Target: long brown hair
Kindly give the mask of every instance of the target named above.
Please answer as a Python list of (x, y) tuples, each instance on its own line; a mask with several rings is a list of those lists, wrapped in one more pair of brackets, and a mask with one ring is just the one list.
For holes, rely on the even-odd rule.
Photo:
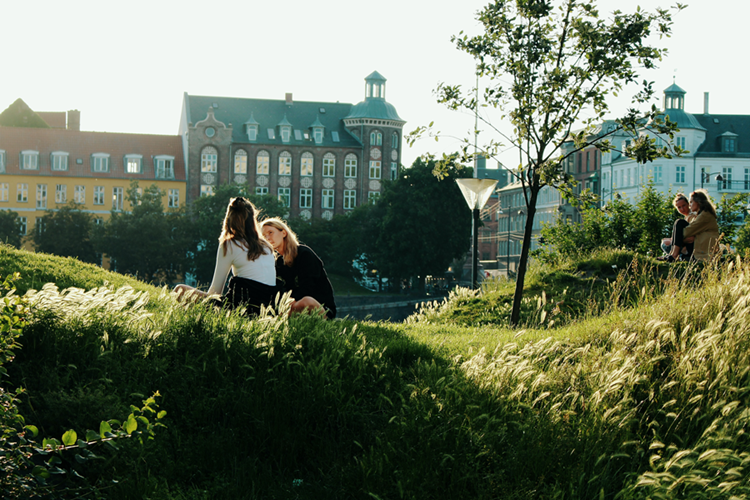
[(261, 223), (261, 227), (270, 226), (280, 231), (286, 231), (287, 235), (284, 237), (283, 250), (282, 254), (285, 265), (291, 267), (298, 253), (298, 249), (299, 243), (296, 235), (283, 220), (275, 217), (273, 218), (266, 219)]
[(251, 202), (243, 197), (237, 197), (230, 200), (223, 223), (222, 231), (219, 240), (223, 249), (224, 255), (226, 255), (229, 241), (233, 241), (244, 244), (248, 248), (247, 258), (251, 261), (256, 259), (265, 253), (264, 249), (267, 248), (271, 249), (271, 245), (265, 240), (260, 231), (257, 219), (257, 209)]
[(695, 201), (700, 207), (699, 213), (703, 211), (707, 211), (715, 217), (717, 217), (715, 207), (707, 193), (706, 189), (700, 189), (695, 191), (690, 195), (691, 201)]

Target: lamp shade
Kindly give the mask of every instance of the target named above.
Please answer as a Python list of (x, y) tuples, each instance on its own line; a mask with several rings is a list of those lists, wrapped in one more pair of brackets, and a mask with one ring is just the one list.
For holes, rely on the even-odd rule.
[(456, 181), (470, 209), (480, 209), (484, 206), (494, 190), (497, 180), (489, 179), (463, 178)]

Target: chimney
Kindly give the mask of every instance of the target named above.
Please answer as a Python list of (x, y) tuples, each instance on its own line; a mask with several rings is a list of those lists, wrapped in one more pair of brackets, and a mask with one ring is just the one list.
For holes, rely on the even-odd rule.
[(709, 114), (709, 92), (704, 92), (704, 114), (707, 115)]
[(285, 96), (286, 104), (287, 106), (291, 106), (293, 103), (292, 93), (286, 93)]
[(79, 110), (69, 110), (67, 113), (67, 130), (80, 131), (80, 116), (81, 114)]

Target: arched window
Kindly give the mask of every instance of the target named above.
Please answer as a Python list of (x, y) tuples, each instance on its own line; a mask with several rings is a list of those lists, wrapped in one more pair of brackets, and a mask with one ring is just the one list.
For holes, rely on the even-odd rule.
[(378, 146), (382, 145), (382, 134), (379, 130), (375, 130), (371, 132), (370, 137), (370, 145), (373, 146)]
[(348, 154), (345, 158), (345, 177), (350, 178), (357, 178), (357, 158), (355, 154)]
[(261, 175), (269, 175), (269, 169), (270, 157), (267, 151), (263, 150), (263, 151), (258, 152), (256, 159), (256, 174)]
[(326, 153), (323, 158), (323, 171), (322, 175), (325, 177), (335, 177), (335, 155), (332, 153)]
[(208, 172), (215, 173), (217, 170), (217, 158), (218, 156), (217, 151), (214, 147), (208, 146), (202, 149), (201, 156), (201, 172)]
[(391, 145), (392, 149), (397, 149), (398, 147), (399, 141), (399, 137), (398, 133), (394, 132), (392, 135), (392, 143)]
[(300, 176), (312, 176), (313, 174), (314, 159), (312, 154), (308, 152), (302, 154), (301, 160), (300, 171)]
[(287, 176), (291, 174), (292, 158), (289, 152), (285, 151), (280, 154), (279, 159), (278, 165), (279, 167), (278, 174)]
[(240, 149), (235, 153), (234, 168), (234, 174), (247, 174), (247, 164), (248, 156), (245, 151)]

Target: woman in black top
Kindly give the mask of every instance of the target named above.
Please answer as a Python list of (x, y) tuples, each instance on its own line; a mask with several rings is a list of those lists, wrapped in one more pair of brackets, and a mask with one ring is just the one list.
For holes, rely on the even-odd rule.
[(299, 243), (296, 235), (285, 222), (277, 218), (271, 218), (263, 221), (261, 225), (263, 235), (271, 244), (277, 253), (276, 266), (277, 280), (283, 293), (291, 290), (294, 301), (292, 308), (292, 312), (300, 312), (307, 309), (320, 310), (330, 319), (336, 317), (336, 308), (333, 290), (321, 260), (312, 249)]

